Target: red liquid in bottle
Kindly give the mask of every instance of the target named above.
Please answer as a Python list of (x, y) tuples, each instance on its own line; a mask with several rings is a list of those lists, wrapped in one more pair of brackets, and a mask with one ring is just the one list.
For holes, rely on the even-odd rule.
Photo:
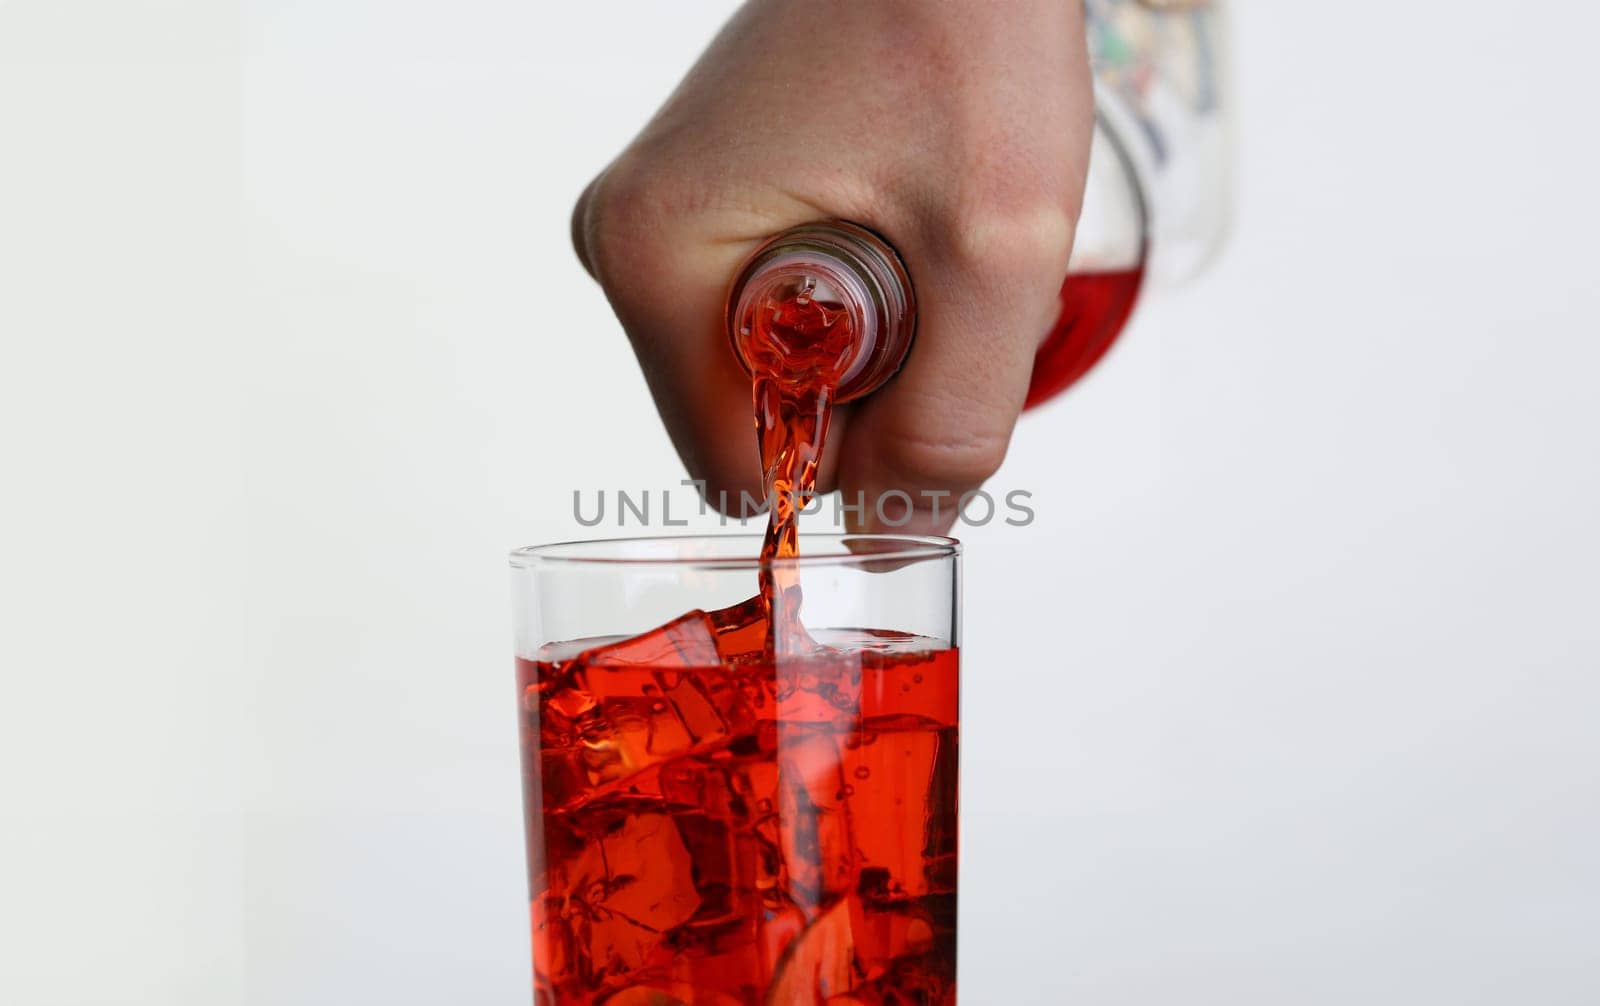
[(1054, 328), (1037, 353), (1025, 408), (1034, 407), (1062, 392), (1082, 377), (1103, 357), (1126, 324), (1136, 302), (1144, 273), (1141, 267), (1128, 270), (1079, 273), (1067, 276), (1060, 293), (1062, 311)]

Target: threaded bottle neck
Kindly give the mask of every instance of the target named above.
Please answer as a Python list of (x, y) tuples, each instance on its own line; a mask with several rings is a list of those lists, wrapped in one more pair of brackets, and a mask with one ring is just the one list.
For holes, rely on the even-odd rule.
[(835, 402), (851, 401), (877, 389), (897, 371), (909, 351), (915, 330), (915, 304), (909, 276), (894, 249), (870, 230), (844, 221), (825, 221), (802, 225), (776, 235), (758, 248), (736, 273), (727, 303), (728, 334), (735, 354), (748, 373), (773, 377), (792, 387), (823, 385), (833, 388)]

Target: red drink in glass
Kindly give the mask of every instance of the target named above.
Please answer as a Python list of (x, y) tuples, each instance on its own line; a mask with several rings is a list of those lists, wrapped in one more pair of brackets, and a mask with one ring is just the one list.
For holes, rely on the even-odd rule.
[(609, 645), (570, 644), (547, 647), (537, 660), (519, 660), (536, 993), (539, 1004), (953, 1004), (957, 833), (957, 651), (932, 640), (886, 631), (814, 632), (818, 648), (807, 656), (774, 660), (755, 650), (739, 654), (739, 625), (719, 635), (718, 615), (694, 612), (653, 633)]

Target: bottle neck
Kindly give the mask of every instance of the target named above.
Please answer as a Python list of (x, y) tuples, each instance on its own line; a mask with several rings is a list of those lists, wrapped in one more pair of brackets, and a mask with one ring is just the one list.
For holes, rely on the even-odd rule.
[(727, 306), (728, 332), (734, 353), (749, 374), (774, 378), (794, 389), (827, 387), (839, 403), (871, 394), (897, 371), (910, 349), (915, 330), (915, 304), (909, 277), (895, 250), (870, 230), (841, 220), (805, 224), (776, 235), (758, 248), (739, 270), (730, 289)]

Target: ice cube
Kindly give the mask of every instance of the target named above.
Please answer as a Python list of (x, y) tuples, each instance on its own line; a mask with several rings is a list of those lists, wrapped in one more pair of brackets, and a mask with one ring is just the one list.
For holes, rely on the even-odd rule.
[(693, 857), (695, 868), (694, 886), (700, 901), (700, 908), (690, 925), (700, 928), (716, 928), (741, 921), (750, 916), (742, 895), (750, 886), (743, 869), (744, 864), (733, 832), (726, 823), (706, 815), (683, 813), (675, 816), (681, 838)]
[(738, 604), (711, 612), (708, 616), (715, 634), (715, 644), (722, 661), (726, 663), (742, 663), (764, 656), (768, 635), (768, 614), (764, 599), (758, 595)]
[(673, 715), (674, 731), (682, 731), (689, 743), (683, 748), (703, 746), (726, 738), (730, 735), (731, 727), (727, 714), (733, 712), (730, 706), (738, 704), (742, 698), (723, 675), (709, 676), (667, 671), (656, 674), (664, 701)]
[(758, 595), (740, 603), (710, 613), (717, 637), (717, 646), (724, 662), (731, 664), (744, 664), (768, 660), (775, 654), (786, 659), (830, 652), (811, 638), (798, 618), (802, 597), (797, 583), (781, 589), (775, 589), (770, 609), (766, 597)]
[[(876, 906), (860, 898), (850, 897), (846, 903), (849, 907), (855, 971), (869, 984), (888, 978), (896, 971), (908, 970), (906, 965), (933, 952), (945, 953), (945, 959), (953, 961), (953, 934), (939, 945), (931, 915), (918, 901), (900, 902), (885, 906)], [(934, 998), (909, 998), (905, 1001), (931, 1002)]]
[(584, 974), (633, 972), (653, 963), (651, 959), (672, 931), (694, 915), (701, 903), (693, 882), (693, 861), (670, 816), (659, 813), (626, 813), (616, 820), (590, 822), (592, 833), (569, 858), (550, 861), (550, 890), (569, 894), (545, 897), (535, 924), (556, 929), (552, 945), (570, 947), (577, 960), (551, 963)]
[(886, 723), (878, 721), (871, 728), (850, 737), (844, 746), (842, 762), (845, 777), (851, 780), (859, 797), (851, 801), (853, 836), (862, 868), (863, 886), (869, 876), (883, 878), (860, 892), (870, 900), (901, 899), (929, 894), (929, 880), (924, 871), (924, 854), (928, 846), (929, 791), (940, 750), (940, 735), (932, 729), (885, 730)]
[(745, 689), (722, 665), (712, 616), (698, 610), (642, 635), (588, 650), (576, 657), (560, 687), (543, 696), (540, 727), (545, 790), (550, 807), (568, 810), (620, 789), (640, 786), (658, 794), (641, 775), (680, 756), (707, 752), (729, 744), (738, 734), (753, 731), (754, 718)]
[(852, 790), (843, 773), (837, 739), (829, 729), (780, 723), (778, 792), (781, 845), (789, 896), (810, 918), (853, 887), (856, 862), (848, 801)]
[(577, 663), (587, 667), (643, 667), (656, 668), (676, 666), (707, 667), (721, 663), (717, 646), (717, 629), (711, 616), (701, 610), (693, 610), (664, 625), (636, 636), (588, 650), (577, 657)]
[(689, 1006), (685, 1001), (660, 990), (643, 986), (634, 986), (622, 990), (606, 999), (606, 1006)]
[(807, 1003), (827, 1001), (832, 996), (848, 993), (852, 987), (851, 964), (854, 950), (849, 905), (842, 901), (814, 920), (788, 948), (767, 994), (768, 1003)]

